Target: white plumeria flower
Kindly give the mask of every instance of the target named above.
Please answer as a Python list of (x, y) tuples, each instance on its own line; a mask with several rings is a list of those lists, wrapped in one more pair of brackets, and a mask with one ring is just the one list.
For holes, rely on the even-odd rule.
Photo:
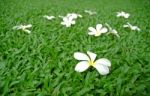
[(26, 25), (22, 25), (14, 26), (13, 29), (16, 30), (22, 30), (28, 33), (31, 33), (31, 31), (26, 28), (31, 28), (33, 26), (30, 24)]
[(89, 32), (88, 34), (90, 35), (99, 36), (103, 33), (105, 33), (109, 30), (107, 28), (102, 26), (102, 24), (97, 24), (96, 27), (97, 28), (91, 27), (88, 28)]
[(67, 26), (65, 27), (70, 27), (70, 26), (75, 24), (76, 22), (75, 21), (78, 17), (82, 18), (82, 15), (74, 13), (69, 13), (65, 16), (60, 16), (60, 15), (58, 16), (64, 20), (61, 22), (61, 24)]
[(84, 12), (90, 14), (88, 15), (93, 15), (98, 14), (94, 11), (88, 10), (84, 10)]
[(136, 26), (134, 26), (129, 23), (126, 24), (122, 26), (125, 28), (130, 28), (132, 30), (137, 31), (135, 30), (140, 31), (140, 28)]
[(106, 23), (105, 25), (107, 26), (109, 30), (108, 34), (111, 34), (109, 33), (116, 35), (114, 36), (120, 37), (117, 31), (117, 30), (111, 28), (109, 24)]
[(51, 20), (55, 18), (55, 16), (51, 16), (45, 15), (43, 17), (49, 20)]
[(75, 52), (74, 54), (74, 58), (80, 61), (76, 66), (75, 69), (75, 71), (79, 72), (83, 72), (89, 68), (90, 66), (94, 66), (92, 67), (96, 68), (97, 71), (102, 75), (107, 75), (109, 72), (109, 67), (111, 67), (111, 63), (108, 59), (104, 58), (103, 58), (96, 60), (95, 60), (97, 55), (96, 54), (89, 51), (87, 51), (87, 54), (86, 54), (79, 52)]
[(121, 12), (117, 12), (117, 17), (120, 17), (129, 18), (130, 14), (122, 11)]
[(67, 26), (65, 27), (69, 27), (74, 24), (75, 24), (75, 20), (73, 20), (73, 18), (64, 17), (62, 22), (61, 23), (61, 24)]
[(78, 17), (82, 18), (82, 15), (74, 13), (68, 13), (66, 17), (72, 18), (73, 19), (77, 19)]

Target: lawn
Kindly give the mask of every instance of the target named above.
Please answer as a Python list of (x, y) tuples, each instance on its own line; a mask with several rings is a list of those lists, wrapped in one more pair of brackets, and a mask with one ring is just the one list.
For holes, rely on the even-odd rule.
[[(3, 96), (149, 96), (150, 94), (150, 0), (0, 0), (0, 71), (0, 95)], [(105, 76), (101, 75), (92, 67), (81, 73), (75, 71), (75, 67), (78, 62), (73, 56), (75, 52), (81, 52), (86, 53), (87, 51), (91, 51), (97, 54), (97, 58), (108, 58), (111, 62), (110, 73)], [(113, 35), (102, 35), (98, 37), (88, 35), (88, 27), (93, 26), (99, 23), (103, 24), (107, 23), (117, 30), (120, 36), (120, 39)], [(81, 14), (83, 17), (76, 20), (76, 24), (68, 28), (60, 24), (61, 20), (58, 16), (61, 15), (65, 15), (72, 12)], [(32, 24), (31, 35), (21, 31), (11, 29), (15, 26), (21, 24)], [(137, 26), (142, 30), (140, 32), (129, 30), (121, 27), (128, 22)], [(116, 12), (120, 11), (124, 11), (130, 13), (130, 17), (128, 19), (116, 17)], [(43, 15), (53, 15), (57, 17), (53, 20), (49, 21), (43, 18)], [(84, 10), (93, 10), (97, 12), (97, 14), (92, 16), (84, 13)]]

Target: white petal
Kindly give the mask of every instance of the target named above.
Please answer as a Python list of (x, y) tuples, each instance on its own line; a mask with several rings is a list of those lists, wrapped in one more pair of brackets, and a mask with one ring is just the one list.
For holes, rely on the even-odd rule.
[(71, 23), (65, 23), (67, 24), (64, 26), (69, 27), (71, 26)]
[(86, 54), (79, 52), (75, 52), (74, 54), (74, 58), (78, 60), (90, 60), (88, 56)]
[(97, 32), (95, 28), (91, 27), (89, 27), (88, 30), (92, 32), (96, 32), (95, 33)]
[(124, 28), (129, 27), (129, 25), (125, 25), (127, 24), (123, 25)]
[(109, 30), (108, 29), (104, 27), (104, 29), (103, 27), (100, 31), (101, 33), (105, 33)]
[(62, 25), (65, 25), (65, 22), (61, 22)]
[(69, 16), (71, 17), (68, 17), (68, 21), (73, 21), (75, 18), (73, 16)]
[(78, 13), (78, 17), (82, 18), (83, 16), (79, 14)]
[(137, 26), (131, 26), (132, 31), (133, 30), (136, 30), (137, 28)]
[(24, 29), (26, 30), (22, 30), (30, 34), (32, 32), (30, 30)]
[(88, 32), (89, 35), (95, 35), (97, 33), (95, 32)]
[(111, 32), (113, 34), (117, 36), (118, 37), (120, 37), (118, 33), (114, 28)]
[(76, 22), (75, 21), (71, 21), (71, 24), (75, 24)]
[(13, 28), (14, 30), (18, 30), (21, 29), (21, 26), (14, 26)]
[(126, 18), (128, 18), (130, 15), (128, 13), (123, 16)]
[(60, 18), (64, 18), (64, 16), (59, 15), (58, 17)]
[(118, 17), (122, 16), (118, 13), (117, 16)]
[(116, 34), (118, 33), (117, 30), (114, 29), (110, 32)]
[(107, 66), (111, 67), (109, 66), (111, 66), (111, 62), (107, 59), (106, 58), (102, 58), (95, 61), (96, 64), (101, 64)]
[(63, 20), (64, 22), (68, 22), (68, 18), (66, 17), (64, 17)]
[(87, 61), (82, 61), (78, 63), (75, 68), (75, 71), (80, 72), (82, 72), (88, 69), (90, 65), (89, 65)]
[(138, 28), (137, 27), (137, 31), (140, 31), (142, 29)]
[(109, 68), (108, 67), (98, 63), (94, 65), (94, 68), (96, 68), (98, 72), (102, 75), (107, 75), (109, 72)]
[(45, 15), (42, 17), (46, 18), (49, 16)]
[(67, 26), (65, 27), (70, 27), (71, 25), (71, 23), (67, 22), (61, 22), (61, 24)]
[(96, 26), (96, 30), (99, 30), (100, 31), (102, 27), (102, 24), (97, 24)]
[(87, 53), (92, 61), (95, 61), (97, 55), (96, 54), (89, 51), (87, 51)]
[(25, 26), (27, 28), (29, 28), (33, 26), (30, 24)]

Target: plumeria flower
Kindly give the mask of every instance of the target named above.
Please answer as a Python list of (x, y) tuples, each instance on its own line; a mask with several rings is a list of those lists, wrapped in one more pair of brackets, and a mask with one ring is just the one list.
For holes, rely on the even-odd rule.
[(84, 12), (90, 14), (88, 15), (93, 15), (98, 14), (94, 11), (88, 10), (84, 10)]
[(78, 17), (82, 18), (82, 15), (74, 13), (68, 13), (66, 17), (72, 18), (73, 19), (77, 19)]
[(120, 37), (117, 31), (117, 30), (111, 28), (109, 24), (106, 23), (105, 25), (107, 26), (109, 30), (108, 34), (111, 34), (109, 33), (116, 35), (114, 36)]
[(107, 28), (102, 26), (102, 24), (97, 24), (96, 27), (97, 28), (91, 27), (88, 28), (89, 32), (88, 34), (90, 35), (99, 36), (103, 33), (105, 33), (109, 30)]
[(51, 20), (55, 18), (55, 16), (51, 16), (45, 15), (43, 17), (49, 20)]
[(109, 67), (111, 67), (111, 63), (108, 59), (104, 58), (103, 58), (96, 60), (95, 60), (97, 55), (96, 54), (89, 51), (87, 51), (87, 54), (86, 54), (79, 52), (75, 52), (74, 54), (74, 58), (80, 61), (75, 67), (75, 71), (79, 72), (83, 72), (89, 68), (91, 66), (95, 68), (96, 68), (97, 71), (102, 75), (107, 75), (109, 72)]
[(129, 23), (126, 24), (122, 26), (125, 28), (130, 28), (132, 30), (137, 31), (135, 30), (140, 31), (140, 28), (136, 26), (134, 26)]
[(27, 25), (22, 25), (14, 26), (13, 29), (16, 30), (23, 30), (24, 32), (31, 33), (31, 31), (27, 29), (32, 27), (32, 25), (30, 24)]
[(117, 12), (117, 17), (120, 17), (129, 18), (130, 14), (128, 13), (126, 13), (122, 11), (121, 12)]
[(65, 16), (58, 16), (64, 20), (61, 22), (61, 24), (67, 26), (65, 27), (70, 27), (70, 26), (75, 24), (76, 22), (75, 21), (78, 17), (82, 18), (82, 15), (74, 13), (69, 13)]
[(73, 20), (73, 18), (64, 17), (62, 22), (61, 23), (61, 24), (67, 26), (65, 27), (69, 27), (74, 24), (75, 24), (75, 20)]

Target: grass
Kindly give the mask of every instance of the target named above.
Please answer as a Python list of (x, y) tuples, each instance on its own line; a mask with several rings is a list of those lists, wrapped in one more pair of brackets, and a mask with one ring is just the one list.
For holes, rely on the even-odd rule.
[[(77, 0), (1, 0), (0, 3), (0, 40), (0, 95), (3, 96), (72, 96), (140, 96), (146, 96), (150, 95), (150, 32), (150, 0)], [(73, 58), (73, 55), (75, 51), (85, 52), (89, 50), (99, 55), (97, 58), (106, 57), (112, 62), (111, 72), (106, 76), (101, 76), (93, 67), (82, 73), (75, 72), (74, 69), (78, 61)], [(111, 35), (103, 35), (99, 37), (87, 36), (87, 30), (89, 26), (94, 26), (99, 23), (109, 23), (113, 28), (117, 29), (121, 37), (122, 38), (117, 38)], [(69, 28), (66, 28), (60, 24), (61, 19), (57, 18), (50, 22), (42, 18), (43, 15), (52, 15), (56, 16), (61, 15), (65, 15), (71, 12), (81, 13), (84, 17), (82, 19), (78, 19), (76, 25)], [(33, 24), (31, 35), (20, 31), (12, 30), (12, 26), (18, 25), (23, 23), (26, 24)], [(127, 22), (128, 22), (141, 28), (141, 32), (126, 30), (121, 26)], [(116, 18), (116, 12), (123, 10), (131, 14), (130, 19)], [(89, 16), (83, 12), (87, 9), (91, 9), (98, 12), (98, 14), (94, 16)]]

